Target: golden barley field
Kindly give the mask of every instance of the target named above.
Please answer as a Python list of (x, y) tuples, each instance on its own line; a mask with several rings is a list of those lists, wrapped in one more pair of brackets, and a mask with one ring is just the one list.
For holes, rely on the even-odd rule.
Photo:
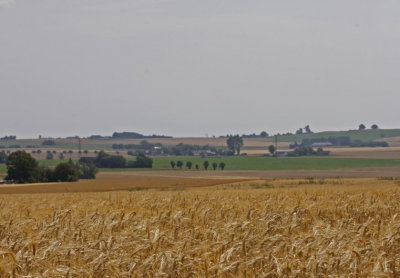
[(131, 191), (81, 193), (0, 195), (0, 277), (342, 277), (400, 277), (400, 188), (398, 180), (358, 179), (301, 179), (297, 180), (262, 180), (183, 190), (165, 190), (155, 189)]

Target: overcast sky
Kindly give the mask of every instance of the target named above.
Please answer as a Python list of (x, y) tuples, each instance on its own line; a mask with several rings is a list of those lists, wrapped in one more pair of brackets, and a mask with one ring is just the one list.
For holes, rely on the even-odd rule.
[(377, 124), (384, 128), (399, 127), (400, 97), (400, 0), (301, 0), (39, 0), (0, 0), (0, 136), (13, 134), (22, 137), (110, 134), (114, 131), (135, 131), (147, 134), (164, 134), (176, 136), (205, 136), (266, 131), (271, 133), (293, 131), (308, 124), (315, 130), (336, 130), (356, 128), (360, 123)]

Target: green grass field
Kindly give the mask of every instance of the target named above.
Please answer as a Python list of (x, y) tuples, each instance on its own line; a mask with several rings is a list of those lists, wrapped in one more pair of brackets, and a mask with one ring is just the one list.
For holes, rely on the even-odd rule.
[(392, 166), (400, 166), (400, 160), (386, 159), (368, 159), (346, 158), (316, 157), (275, 158), (269, 157), (242, 156), (240, 157), (212, 157), (204, 158), (191, 156), (193, 157), (158, 157), (154, 158), (154, 169), (171, 169), (170, 162), (171, 160), (176, 161), (181, 160), (185, 165), (187, 161), (191, 161), (193, 165), (198, 164), (200, 168), (203, 168), (203, 163), (206, 159), (211, 164), (214, 162), (226, 162), (226, 170), (325, 170), (330, 169), (353, 168), (383, 167)]
[(0, 174), (5, 174), (6, 172), (6, 168), (5, 164), (0, 164)]
[[(375, 130), (363, 130), (339, 131), (323, 132), (308, 134), (297, 135), (279, 136), (277, 141), (284, 142), (296, 142), (294, 141), (300, 142), (304, 139), (323, 138), (327, 138), (331, 136), (349, 136), (353, 140), (372, 141), (377, 139), (400, 136), (400, 129), (379, 129)], [(272, 137), (268, 137), (271, 139)]]
[[(226, 163), (226, 170), (324, 170), (335, 169), (358, 168), (384, 167), (395, 166), (400, 166), (400, 160), (390, 159), (369, 159), (322, 157), (306, 157), (284, 158), (260, 157), (251, 156), (229, 157), (211, 157), (205, 158), (190, 156), (172, 156), (168, 157), (154, 157), (153, 169), (134, 169), (130, 168), (124, 169), (100, 169), (100, 171), (105, 172), (134, 171), (146, 171), (171, 170), (170, 161), (182, 161), (184, 165), (183, 169), (186, 169), (186, 161), (192, 161), (194, 170), (196, 164), (198, 164), (200, 169), (204, 169), (202, 164), (207, 160), (210, 164), (210, 169), (213, 162), (222, 162)], [(38, 162), (45, 166), (53, 167), (63, 161), (55, 160), (43, 160)], [(4, 164), (0, 164), (0, 173), (6, 173), (6, 168)]]

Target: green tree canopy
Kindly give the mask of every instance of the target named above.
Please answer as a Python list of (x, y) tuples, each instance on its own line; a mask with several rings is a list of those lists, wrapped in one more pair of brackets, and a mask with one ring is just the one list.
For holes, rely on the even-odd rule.
[(241, 148), (244, 144), (243, 142), (243, 138), (237, 134), (238, 135), (228, 135), (227, 141), (226, 141), (229, 152), (234, 155), (236, 154), (239, 155), (240, 153)]
[(38, 162), (29, 154), (24, 151), (17, 151), (12, 153), (8, 156), (6, 164), (7, 168), (7, 173), (6, 180), (13, 180), (19, 183), (31, 183), (36, 181), (37, 172), (38, 168)]
[(5, 151), (1, 151), (0, 154), (0, 164), (6, 163), (7, 157), (7, 155)]
[(275, 154), (276, 150), (275, 146), (273, 145), (269, 145), (268, 148), (269, 152), (273, 155)]
[(54, 170), (53, 177), (55, 181), (60, 182), (73, 182), (77, 181), (79, 177), (79, 173), (72, 163), (66, 162), (57, 165)]
[(179, 162), (178, 160), (176, 165), (178, 166), (176, 167), (182, 168), (183, 164), (183, 162), (179, 160)]

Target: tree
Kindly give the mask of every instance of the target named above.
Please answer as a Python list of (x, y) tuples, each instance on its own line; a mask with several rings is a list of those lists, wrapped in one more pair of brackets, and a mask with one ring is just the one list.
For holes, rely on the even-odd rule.
[(307, 125), (307, 127), (306, 125), (304, 129), (305, 133), (309, 134), (313, 133), (311, 130), (309, 125)]
[(136, 156), (136, 160), (133, 163), (133, 168), (152, 168), (153, 162), (152, 158), (151, 158), (147, 156), (143, 153), (142, 152), (138, 152)]
[(59, 153), (58, 157), (59, 157), (60, 160), (64, 160), (64, 154), (63, 153)]
[(243, 143), (243, 137), (242, 137), (237, 134), (238, 135), (228, 135), (227, 141), (226, 141), (229, 152), (234, 155), (236, 154), (239, 155), (240, 153), (241, 148), (244, 144)]
[(7, 157), (7, 155), (5, 151), (1, 151), (0, 154), (0, 164), (6, 163)]
[(303, 130), (304, 129), (300, 128), (296, 131), (296, 135), (298, 135), (303, 134)]
[(78, 175), (79, 179), (95, 179), (98, 171), (97, 167), (92, 163), (81, 162), (77, 162), (75, 166), (76, 170), (78, 171)]
[(38, 167), (38, 162), (29, 154), (24, 151), (17, 151), (10, 154), (7, 159), (6, 163), (7, 169), (7, 173), (6, 180), (13, 180), (19, 183), (29, 183), (36, 182), (36, 179)]
[(196, 171), (197, 170), (199, 170), (199, 165), (197, 163), (195, 166)]
[(371, 129), (375, 129), (374, 130), (379, 128), (378, 125), (374, 124), (371, 126)]
[(181, 170), (182, 169), (183, 163), (183, 162), (179, 160), (179, 162), (178, 160), (176, 166), (177, 164), (177, 168), (178, 166)]
[(193, 167), (191, 166), (193, 165), (191, 161), (187, 161), (189, 162), (186, 162), (186, 166), (189, 170)]
[(176, 165), (175, 161), (170, 161), (170, 164), (173, 169), (174, 169)]
[(213, 170), (216, 170), (218, 168), (218, 164), (215, 162), (213, 162), (212, 165)]
[(266, 131), (262, 131), (259, 136), (262, 137), (268, 137), (268, 133)]
[(72, 163), (66, 162), (57, 165), (54, 170), (53, 177), (55, 181), (60, 182), (73, 182), (77, 181), (79, 177), (79, 173)]
[(93, 162), (97, 167), (102, 168), (125, 168), (127, 165), (126, 160), (124, 157), (116, 155), (110, 155), (104, 152), (105, 151), (100, 151), (97, 156), (94, 160)]
[(363, 124), (360, 124), (359, 126), (359, 130), (365, 130), (366, 128), (367, 127)]
[(274, 145), (270, 145), (269, 144), (268, 149), (271, 155), (274, 155), (276, 151), (276, 149)]
[(204, 161), (203, 165), (205, 170), (207, 170), (209, 166), (209, 162), (208, 161)]
[(46, 156), (46, 160), (53, 160), (54, 156), (53, 158), (53, 155), (51, 151), (47, 151)]
[(222, 161), (219, 165), (219, 168), (222, 170), (224, 170), (226, 166), (227, 165), (223, 162)]

